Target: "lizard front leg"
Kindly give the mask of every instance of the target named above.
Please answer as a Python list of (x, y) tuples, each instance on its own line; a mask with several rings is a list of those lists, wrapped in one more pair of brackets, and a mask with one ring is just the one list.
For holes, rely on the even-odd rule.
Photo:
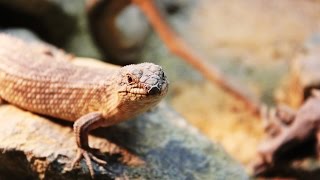
[(75, 122), (73, 126), (74, 128), (74, 133), (76, 138), (76, 142), (78, 150), (76, 157), (73, 161), (71, 166), (72, 168), (84, 157), (85, 160), (89, 170), (92, 177), (94, 177), (94, 172), (91, 159), (96, 162), (102, 165), (106, 165), (106, 161), (102, 160), (98, 158), (93, 154), (94, 150), (94, 149), (90, 148), (88, 142), (88, 133), (92, 130), (98, 127), (97, 122), (103, 119), (102, 114), (99, 112), (92, 112), (81, 117), (77, 120)]

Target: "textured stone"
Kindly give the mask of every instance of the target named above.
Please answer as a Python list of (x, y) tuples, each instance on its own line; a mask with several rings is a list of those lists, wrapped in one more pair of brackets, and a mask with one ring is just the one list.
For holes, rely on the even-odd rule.
[[(154, 179), (246, 179), (248, 178), (241, 166), (236, 163), (218, 146), (213, 144), (199, 133), (196, 129), (187, 124), (186, 121), (173, 111), (165, 104), (165, 103), (161, 103), (157, 108), (138, 117), (130, 121), (108, 128), (102, 128), (94, 132), (95, 136), (90, 136), (91, 146), (102, 150), (102, 152), (107, 152), (106, 147), (111, 145), (105, 140), (107, 139), (124, 148), (129, 150), (134, 156), (130, 159), (134, 161), (138, 160), (135, 156), (145, 161), (145, 165), (135, 166), (124, 165), (119, 158), (122, 155), (116, 154), (111, 156), (105, 153), (109, 163), (106, 167), (101, 168), (96, 165), (94, 166), (97, 176), (103, 178), (127, 177), (131, 178)], [(76, 154), (76, 146), (74, 140), (71, 124), (60, 121), (38, 116), (15, 107), (11, 105), (2, 105), (0, 108), (0, 116), (2, 117), (0, 123), (0, 152), (0, 178), (11, 178), (22, 179), (26, 178), (35, 179), (39, 178), (54, 179), (64, 179), (77, 178), (84, 179), (89, 178), (89, 173), (83, 161), (80, 167), (69, 172), (63, 172), (64, 168)]]

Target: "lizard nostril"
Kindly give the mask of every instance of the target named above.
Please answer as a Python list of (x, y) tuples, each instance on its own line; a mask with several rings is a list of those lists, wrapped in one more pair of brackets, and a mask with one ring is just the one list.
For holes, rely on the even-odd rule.
[(160, 88), (156, 87), (158, 86), (154, 86), (152, 87), (148, 90), (148, 94), (151, 95), (161, 94), (160, 93)]

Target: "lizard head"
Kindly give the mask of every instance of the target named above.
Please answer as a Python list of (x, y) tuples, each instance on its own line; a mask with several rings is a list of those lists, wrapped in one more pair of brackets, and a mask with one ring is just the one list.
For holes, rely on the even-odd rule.
[(139, 64), (128, 65), (121, 68), (118, 75), (121, 78), (118, 78), (117, 89), (119, 97), (119, 103), (126, 104), (130, 105), (133, 101), (135, 107), (142, 109), (149, 108), (153, 105), (160, 101), (166, 94), (168, 89), (168, 83), (167, 78), (163, 71), (161, 67), (152, 63), (143, 63)]

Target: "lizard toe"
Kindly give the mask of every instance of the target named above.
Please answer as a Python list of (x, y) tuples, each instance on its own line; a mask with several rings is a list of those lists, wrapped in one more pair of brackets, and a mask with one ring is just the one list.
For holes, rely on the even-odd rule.
[(80, 148), (78, 148), (77, 154), (71, 165), (72, 170), (75, 166), (77, 164), (81, 161), (82, 158), (84, 158), (86, 164), (89, 170), (91, 177), (94, 178), (94, 169), (92, 163), (92, 161), (94, 161), (99, 164), (102, 165), (106, 165), (107, 163), (106, 161), (99, 158), (94, 155), (94, 149), (90, 149), (88, 150)]

